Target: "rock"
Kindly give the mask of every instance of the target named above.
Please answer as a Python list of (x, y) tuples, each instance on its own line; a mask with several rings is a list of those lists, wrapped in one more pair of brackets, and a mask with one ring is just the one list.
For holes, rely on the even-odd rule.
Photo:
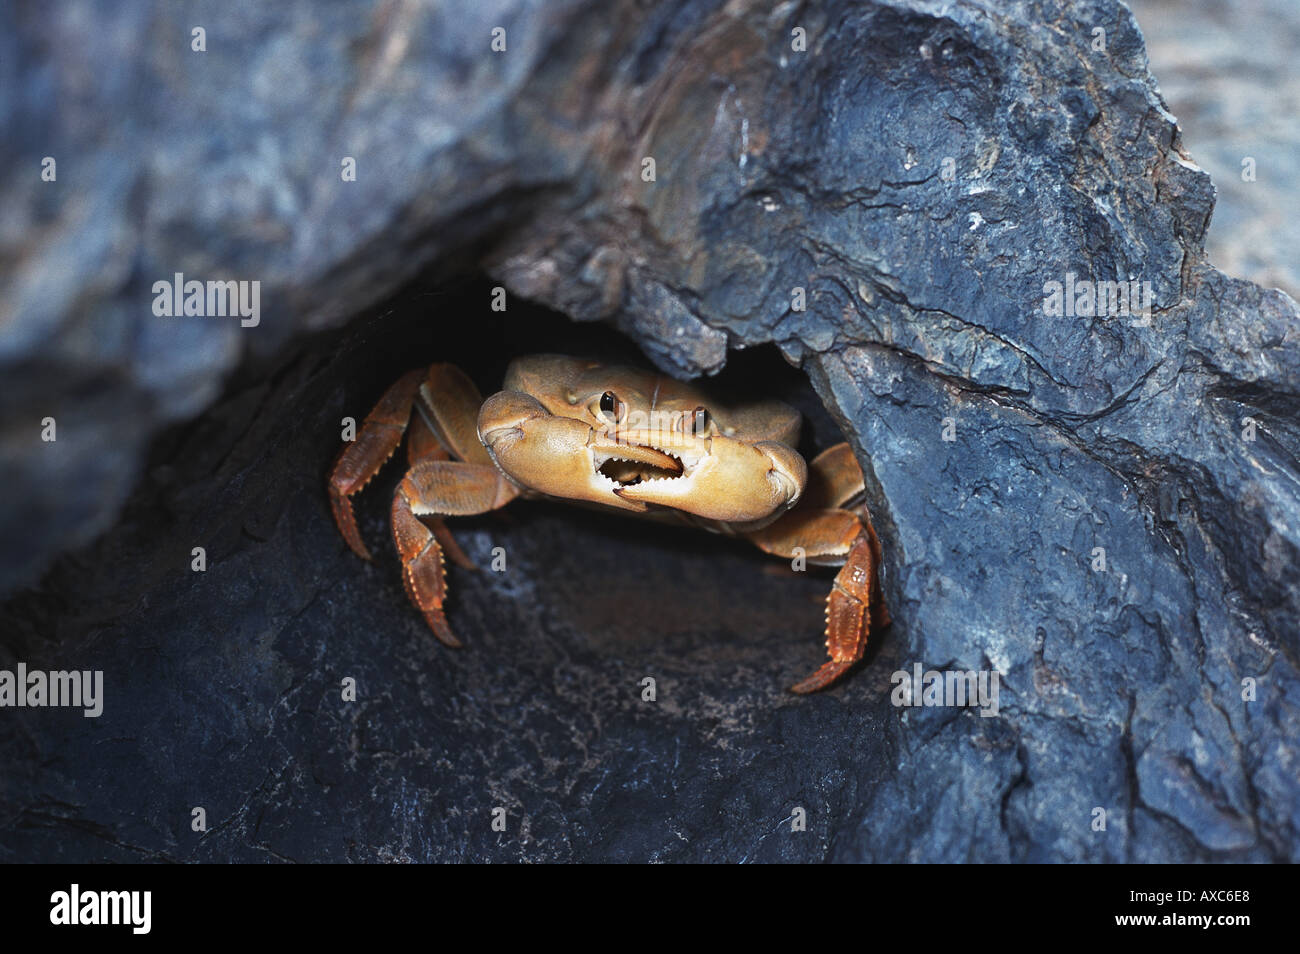
[[(1190, 157), (1147, 69), (1141, 34), (1126, 7), (1112, 2), (1013, 4), (998, 13), (923, 3), (602, 5), (575, 1), (538, 6), (487, 2), (466, 13), (289, 5), (22, 17), (0, 44), (24, 80), (4, 110), (12, 169), (59, 159), (56, 183), (8, 178), (0, 237), (11, 271), (0, 316), (0, 459), (11, 485), (0, 515), (0, 575), (12, 588), (109, 526), (137, 487), (117, 527), (0, 610), (4, 663), (106, 671), (105, 716), (9, 711), (22, 730), (0, 734), (0, 858), (15, 859), (1253, 861), (1300, 857), (1297, 760), (1300, 335), (1295, 301), (1213, 270), (1202, 249), (1214, 188)], [(668, 534), (540, 505), (465, 522), (457, 534), (482, 565), (503, 545), (511, 571), (452, 574), (462, 654), (438, 649), (403, 599), (391, 556), (368, 568), (344, 549), (330, 522), (321, 484), (344, 415), (361, 416), (392, 376), (422, 361), (456, 357), (488, 388), (512, 352), (610, 341), (596, 322), (612, 323), (664, 371), (760, 386), (805, 404), (819, 446), (846, 436), (865, 465), (894, 622), (852, 679), (827, 695), (796, 700), (782, 688), (814, 667), (824, 576), (764, 575), (765, 560), (720, 540)], [(261, 281), (261, 320), (155, 317), (152, 284), (175, 275)], [(895, 707), (892, 673), (921, 669), (998, 671), (999, 709)], [(1150, 290), (1149, 316), (1052, 313), (1050, 288), (1095, 280)], [(727, 351), (771, 344), (803, 368), (830, 418), (772, 360)], [(368, 540), (384, 539), (384, 485), (362, 510)], [(90, 36), (108, 48), (102, 77), (78, 65)], [(512, 294), (505, 316), (487, 307), (496, 284)], [(206, 20), (207, 52), (191, 51), (191, 27)], [(555, 323), (523, 297), (588, 324)], [(58, 441), (39, 441), (44, 416), (57, 418)], [(190, 830), (193, 807), (206, 808), (208, 833)], [(208, 570), (190, 572), (192, 547), (205, 547)], [(507, 52), (487, 48), (495, 26), (506, 28)], [(358, 702), (340, 701), (345, 677), (357, 679)], [(358, 317), (341, 337), (308, 335)], [(494, 807), (506, 809), (507, 833), (490, 830)], [(641, 701), (644, 677), (657, 679), (657, 702)], [(447, 284), (482, 267), (486, 284)]]

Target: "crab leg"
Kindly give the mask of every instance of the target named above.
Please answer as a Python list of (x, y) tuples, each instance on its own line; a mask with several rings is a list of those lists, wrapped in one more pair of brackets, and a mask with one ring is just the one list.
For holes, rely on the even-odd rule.
[(477, 388), (464, 372), (454, 365), (442, 363), (432, 365), (419, 389), (419, 409), (424, 420), (443, 446), (459, 460), (475, 464), (492, 465), (492, 458), (478, 437), (477, 422), (483, 399)]
[(856, 514), (846, 510), (824, 510), (810, 512), (795, 510), (768, 528), (746, 534), (759, 548), (775, 555), (792, 558), (798, 550), (811, 564), (844, 564), (836, 577), (827, 601), (826, 622), (826, 647), (832, 659), (815, 674), (790, 688), (797, 693), (813, 692), (830, 685), (863, 656), (871, 630), (886, 627), (890, 621), (882, 599), (877, 575), (880, 553), (873, 531)]
[(767, 553), (786, 558), (802, 556), (815, 565), (839, 566), (843, 563), (863, 529), (863, 524), (856, 514), (844, 509), (806, 509), (801, 505), (762, 529), (747, 532), (744, 536)]
[(337, 526), (351, 549), (363, 559), (370, 560), (371, 556), (360, 536), (350, 498), (364, 488), (396, 450), (406, 429), (414, 399), (424, 374), (423, 370), (414, 370), (406, 374), (388, 389), (364, 421), (354, 441), (346, 445), (336, 459), (327, 482), (331, 507)]
[[(442, 445), (433, 430), (421, 419), (417, 418), (412, 421), (407, 437), (408, 445), (408, 466), (412, 466), (424, 460), (451, 460), (451, 454)], [(452, 562), (466, 569), (477, 570), (477, 566), (456, 541), (443, 520), (431, 517), (425, 519), (425, 523)]]
[(798, 506), (770, 525), (744, 534), (765, 552), (789, 558), (799, 553), (813, 564), (842, 565), (826, 602), (826, 646), (831, 659), (811, 676), (791, 687), (792, 691), (804, 695), (830, 686), (863, 657), (871, 631), (887, 627), (891, 621), (883, 600), (877, 572), (882, 552), (864, 506), (849, 508), (843, 506), (864, 491), (861, 470), (848, 445), (840, 443), (821, 454), (810, 463), (808, 484)]
[(822, 665), (814, 674), (791, 687), (791, 691), (802, 694), (818, 691), (838, 680), (848, 669), (863, 658), (867, 644), (873, 607), (877, 604), (879, 589), (876, 579), (876, 561), (871, 537), (864, 532), (855, 543), (844, 566), (837, 575), (827, 601), (826, 647), (831, 660)]
[[(476, 464), (490, 464), (490, 458), (475, 434), (475, 422), (481, 398), (469, 377), (452, 364), (434, 364), (426, 370), (411, 370), (387, 390), (360, 427), (356, 440), (342, 449), (331, 471), (328, 484), (331, 507), (337, 524), (349, 547), (365, 560), (372, 557), (360, 536), (350, 498), (362, 490), (392, 456), (409, 426), (407, 454), (410, 465), (423, 460), (447, 460), (451, 455)], [(455, 563), (471, 570), (476, 568), (440, 520), (430, 520), (432, 532)], [(412, 421), (413, 406), (419, 409), (419, 416)]]
[(802, 497), (800, 506), (816, 509), (841, 507), (864, 491), (864, 481), (860, 466), (847, 442), (843, 442), (825, 450), (810, 462), (808, 469), (808, 480)]
[(439, 640), (450, 647), (462, 646), (449, 627), (442, 609), (447, 591), (442, 547), (435, 532), (420, 519), (420, 515), (444, 515), (453, 516), (479, 514), (504, 506), (520, 492), (494, 467), (481, 464), (427, 459), (415, 465), (402, 480), (394, 495), (391, 512), (393, 535), (403, 565), (403, 580), (408, 596), (421, 612)]
[(442, 444), (432, 429), (420, 416), (411, 420), (407, 435), (407, 462), (409, 467), (425, 459), (446, 460), (451, 459), (451, 455)]

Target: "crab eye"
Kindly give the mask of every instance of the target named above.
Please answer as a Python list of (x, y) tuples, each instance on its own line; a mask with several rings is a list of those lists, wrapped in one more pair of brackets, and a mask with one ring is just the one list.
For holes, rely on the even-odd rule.
[(618, 399), (613, 391), (606, 391), (600, 398), (599, 407), (601, 412), (615, 422), (621, 421), (626, 413), (626, 404)]
[(708, 433), (710, 426), (710, 415), (707, 409), (701, 406), (696, 408), (693, 413), (692, 421), (693, 431), (694, 435), (703, 435)]

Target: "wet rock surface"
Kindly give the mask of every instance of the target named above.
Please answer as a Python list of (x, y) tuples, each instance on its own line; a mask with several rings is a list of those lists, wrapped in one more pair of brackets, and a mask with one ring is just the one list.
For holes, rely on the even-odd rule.
[[(460, 18), (390, 6), (366, 17), (301, 5), (210, 14), (207, 54), (189, 51), (189, 25), (169, 10), (24, 19), (2, 40), (36, 90), (6, 109), (16, 163), (67, 150), (45, 192), (11, 182), (0, 237), (11, 271), (0, 320), (2, 464), (13, 485), (0, 516), (0, 568), (11, 587), (107, 526), (143, 473), (117, 528), (0, 609), (4, 665), (105, 670), (105, 714), (6, 709), (0, 743), (0, 858), (18, 859), (341, 860), (1295, 860), (1300, 846), (1297, 773), (1300, 324), (1291, 298), (1214, 272), (1201, 251), (1214, 188), (1189, 157), (1147, 71), (1140, 33), (1122, 5), (1014, 3), (996, 13), (915, 3), (791, 7), (482, 5)], [(395, 374), (430, 359), (463, 361), (489, 390), (509, 354), (563, 343), (615, 347), (597, 320), (616, 326), (662, 369), (786, 393), (814, 416), (813, 445), (849, 438), (865, 466), (894, 623), (843, 687), (807, 700), (783, 691), (820, 661), (820, 607), (830, 576), (796, 573), (729, 542), (537, 505), (463, 523), (458, 536), (482, 565), (503, 545), (509, 572), (453, 573), (453, 623), (470, 649), (440, 649), (405, 601), (392, 556), (361, 565), (333, 531), (321, 486), (345, 414), (360, 416)], [(262, 281), (262, 324), (154, 317), (150, 283), (175, 274)], [(891, 706), (892, 672), (922, 668), (999, 671), (1000, 711)], [(1082, 279), (1149, 282), (1151, 319), (1045, 314), (1044, 283)], [(445, 276), (482, 265), (487, 284), (413, 286), (340, 336), (302, 337), (366, 310), (414, 276)], [(93, 34), (122, 47), (107, 81), (89, 85), (71, 64), (78, 38)], [(768, 343), (803, 366), (829, 418), (780, 362), (727, 351)], [(381, 542), (393, 467), (362, 509), (366, 538)], [(507, 54), (476, 53), (499, 23), (510, 36)], [(509, 318), (487, 309), (494, 282), (511, 290)], [(523, 297), (554, 307), (578, 325), (522, 310)], [(45, 415), (58, 417), (59, 440), (38, 442)], [(345, 155), (358, 157), (358, 182), (338, 178)], [(192, 807), (207, 809), (208, 833), (190, 831)], [(190, 548), (203, 545), (209, 569), (191, 573)], [(358, 702), (340, 701), (342, 678), (358, 680)], [(643, 677), (658, 680), (657, 702), (641, 701)], [(794, 808), (807, 809), (808, 831), (790, 831)]]

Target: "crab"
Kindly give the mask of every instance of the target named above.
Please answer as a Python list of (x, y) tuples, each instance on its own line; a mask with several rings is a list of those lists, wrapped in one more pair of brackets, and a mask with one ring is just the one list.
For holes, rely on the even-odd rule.
[(561, 355), (543, 354), (519, 357), (508, 367), (502, 390), (484, 401), (468, 375), (450, 363), (409, 371), (387, 390), (335, 461), (327, 481), (334, 519), (346, 543), (360, 558), (372, 559), (356, 523), (352, 501), (408, 437), (408, 465), (391, 503), (391, 525), (406, 592), (441, 643), (461, 647), (444, 614), (447, 591), (444, 555), (467, 570), (475, 567), (448, 530), (443, 518), (494, 512), (517, 498), (556, 499), (741, 537), (774, 556), (839, 567), (826, 603), (826, 646), (830, 660), (790, 689), (802, 695), (829, 687), (863, 657), (870, 632), (890, 624), (877, 573), (882, 551), (863, 502), (863, 472), (846, 442), (835, 445), (808, 462), (795, 450), (801, 421), (798, 411), (776, 400), (725, 404), (699, 388), (644, 369)]

